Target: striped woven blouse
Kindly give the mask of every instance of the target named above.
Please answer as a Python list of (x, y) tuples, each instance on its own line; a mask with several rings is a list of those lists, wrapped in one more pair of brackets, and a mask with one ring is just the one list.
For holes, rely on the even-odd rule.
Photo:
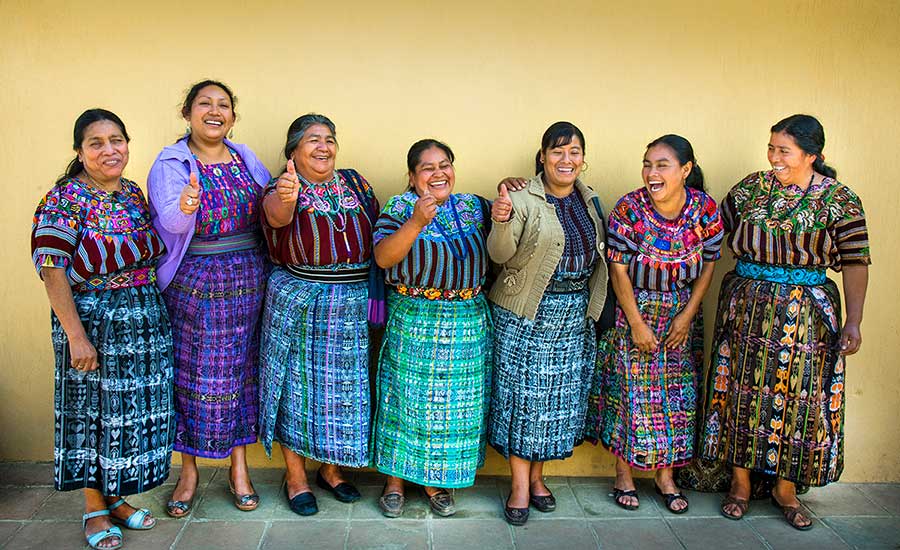
[(609, 218), (607, 257), (610, 261), (627, 265), (630, 278), (634, 287), (658, 291), (673, 291), (686, 287), (699, 277), (704, 261), (716, 261), (720, 256), (720, 249), (724, 235), (722, 222), (715, 201), (705, 193), (691, 188), (685, 188), (686, 200), (681, 212), (676, 218), (670, 220), (660, 215), (653, 206), (649, 193), (644, 186), (627, 194), (618, 201)]
[(557, 217), (564, 230), (565, 240), (562, 256), (553, 276), (554, 279), (574, 278), (590, 275), (596, 262), (598, 255), (596, 244), (596, 231), (581, 194), (577, 192), (573, 192), (562, 199), (549, 194), (545, 195), (547, 202), (554, 206), (556, 210)]
[[(445, 290), (472, 289), (483, 284), (488, 265), (486, 238), (490, 230), (489, 206), (485, 199), (472, 194), (453, 194), (445, 203), (439, 206), (437, 214), (430, 224), (422, 230), (407, 256), (399, 263), (386, 271), (386, 283), (394, 286), (401, 285), (417, 288), (435, 288)], [(412, 190), (389, 199), (376, 223), (374, 240), (376, 244), (402, 226), (412, 215), (418, 197)]]
[[(372, 240), (372, 224), (362, 201), (374, 201), (377, 210), (377, 201), (370, 186), (359, 173), (351, 169), (336, 170), (337, 181), (316, 185), (308, 185), (302, 182), (297, 201), (297, 210), (291, 223), (281, 228), (271, 228), (262, 209), (261, 218), (271, 260), (277, 265), (314, 266), (325, 266), (339, 264), (362, 264), (370, 259)], [(274, 192), (277, 179), (273, 179), (265, 190), (265, 196)]]
[(53, 187), (38, 204), (33, 220), (31, 242), (33, 262), (39, 275), (42, 267), (65, 268), (68, 281), (73, 286), (86, 281), (97, 275), (108, 275), (127, 267), (143, 266), (159, 257), (164, 252), (164, 244), (152, 226), (148, 205), (140, 188), (132, 181), (120, 179), (122, 190), (110, 193), (93, 187), (75, 178), (70, 178)]
[(766, 264), (826, 267), (839, 271), (843, 265), (860, 264), (867, 265), (871, 263), (865, 214), (859, 197), (846, 186), (831, 178), (826, 178), (809, 186), (805, 191), (794, 185), (784, 186), (779, 184), (772, 170), (749, 175), (731, 189), (722, 206), (722, 216), (726, 232), (730, 234), (728, 244), (736, 257)]

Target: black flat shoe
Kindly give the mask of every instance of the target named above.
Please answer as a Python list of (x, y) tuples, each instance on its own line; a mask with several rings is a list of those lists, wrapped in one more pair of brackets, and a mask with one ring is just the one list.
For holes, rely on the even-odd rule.
[(529, 508), (514, 508), (509, 506), (509, 500), (507, 499), (504, 509), (504, 518), (509, 525), (518, 526), (523, 526), (527, 522), (530, 512)]
[(361, 495), (355, 486), (347, 482), (343, 482), (334, 487), (333, 487), (321, 476), (321, 471), (317, 471), (316, 480), (317, 486), (332, 493), (338, 501), (345, 503), (351, 503), (360, 499)]
[(295, 513), (302, 516), (308, 516), (316, 514), (318, 511), (317, 501), (314, 495), (310, 490), (296, 495), (292, 499), (289, 495), (287, 485), (285, 485), (285, 493), (288, 498), (290, 509)]
[(530, 504), (539, 511), (545, 513), (556, 511), (556, 499), (552, 493), (548, 495), (532, 495), (530, 498)]

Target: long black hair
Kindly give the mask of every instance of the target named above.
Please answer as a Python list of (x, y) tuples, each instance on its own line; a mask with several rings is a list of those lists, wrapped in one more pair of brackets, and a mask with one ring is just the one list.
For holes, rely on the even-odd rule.
[(542, 152), (571, 143), (574, 137), (578, 138), (581, 144), (582, 152), (586, 151), (586, 145), (584, 136), (580, 129), (570, 122), (564, 121), (559, 121), (554, 123), (544, 132), (541, 142), (541, 146), (536, 155), (535, 160), (535, 175), (540, 174), (544, 169), (541, 159)]
[[(123, 122), (117, 115), (110, 111), (100, 108), (93, 108), (85, 111), (76, 119), (73, 131), (73, 148), (76, 152), (81, 150), (85, 131), (92, 123), (103, 121), (109, 121), (117, 125), (121, 130), (126, 142), (131, 141)], [(84, 170), (84, 165), (77, 154), (68, 165), (64, 173), (56, 180), (55, 185), (59, 185), (67, 180), (75, 177)]]
[(667, 134), (652, 141), (647, 145), (647, 149), (660, 145), (664, 145), (671, 149), (675, 154), (679, 163), (683, 166), (688, 162), (692, 162), (692, 169), (685, 181), (685, 186), (701, 191), (705, 191), (704, 184), (704, 176), (702, 171), (697, 163), (692, 145), (686, 138), (675, 134)]
[(813, 116), (804, 114), (795, 114), (781, 120), (771, 127), (770, 132), (775, 133), (784, 133), (792, 137), (796, 143), (805, 153), (816, 157), (812, 166), (815, 171), (829, 178), (836, 178), (837, 174), (836, 169), (826, 164), (822, 155), (825, 143), (825, 135), (823, 125)]

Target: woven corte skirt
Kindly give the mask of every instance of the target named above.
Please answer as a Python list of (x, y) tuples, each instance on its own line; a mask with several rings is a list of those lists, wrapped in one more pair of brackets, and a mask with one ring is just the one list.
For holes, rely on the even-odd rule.
[(304, 281), (276, 267), (269, 278), (261, 331), (260, 395), (260, 439), (269, 455), (274, 441), (301, 455), (326, 463), (354, 467), (369, 465), (370, 405), (367, 305), (368, 294), (367, 283), (326, 284)]
[(616, 307), (616, 326), (605, 332), (598, 356), (594, 387), (591, 393), (585, 435), (587, 439), (598, 440), (613, 454), (622, 458), (631, 466), (645, 470), (684, 465), (693, 457), (697, 385), (703, 350), (702, 313), (695, 317), (687, 341), (678, 349), (667, 349), (664, 344), (671, 322), (687, 303), (690, 297), (690, 287), (678, 291), (664, 292), (636, 288), (634, 294), (641, 316), (660, 341), (660, 348), (650, 352), (640, 352), (632, 341), (630, 327), (622, 309)]
[(700, 442), (704, 459), (721, 461), (756, 472), (777, 476), (801, 485), (821, 486), (838, 480), (843, 470), (844, 382), (844, 359), (839, 353), (841, 328), (840, 297), (836, 285), (831, 280), (820, 286), (800, 286), (740, 277), (733, 272), (726, 275), (721, 288), (712, 351), (712, 360), (705, 380), (704, 417)]
[(196, 456), (212, 458), (223, 458), (229, 455), (233, 447), (256, 442), (259, 394), (258, 389), (259, 324), (265, 294), (266, 276), (266, 262), (260, 250), (252, 249), (213, 255), (185, 256), (173, 280), (163, 294), (172, 320), (175, 360), (175, 405), (177, 430), (174, 449)]
[(574, 447), (582, 441), (587, 400), (594, 368), (596, 348), (594, 327), (587, 317), (588, 290), (563, 294), (546, 293), (541, 300), (535, 320), (520, 317), (494, 303), (492, 307), (495, 330), (494, 360), (489, 433), (490, 444), (505, 457), (512, 455), (531, 461), (542, 461), (565, 458), (571, 455)]
[(487, 304), (482, 294), (470, 300), (446, 301), (404, 296), (392, 291), (388, 298), (388, 320), (379, 363), (377, 411), (374, 434), (374, 464), (379, 471), (427, 486), (446, 488), (468, 487), (474, 483), (476, 469), (483, 464), (490, 383), (491, 329)]
[(106, 496), (121, 496), (137, 494), (161, 485), (168, 477), (175, 427), (172, 395), (173, 361), (169, 319), (157, 286), (148, 285), (118, 289), (73, 293), (75, 304), (88, 338), (97, 351), (99, 368), (91, 372), (81, 372), (72, 368), (67, 335), (55, 314), (51, 315), (53, 348), (55, 353), (55, 381), (54, 412), (55, 418), (54, 481), (57, 490), (96, 489)]

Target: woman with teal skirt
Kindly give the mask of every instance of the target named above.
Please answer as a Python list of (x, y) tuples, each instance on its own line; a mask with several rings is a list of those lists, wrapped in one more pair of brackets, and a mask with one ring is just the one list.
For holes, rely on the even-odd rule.
[(410, 189), (388, 201), (375, 226), (375, 259), (386, 271), (386, 281), (392, 288), (388, 296), (388, 319), (379, 363), (377, 409), (374, 434), (374, 467), (389, 476), (378, 504), (386, 517), (399, 517), (405, 500), (403, 479), (422, 485), (433, 512), (443, 517), (455, 513), (454, 497), (446, 490), (473, 485), (476, 470), (484, 461), (486, 417), (490, 384), (491, 328), (486, 300), (481, 292), (488, 264), (485, 240), (491, 224), (488, 201), (472, 194), (453, 194), (455, 179), (453, 150), (439, 141), (428, 139), (414, 143), (407, 155)]

